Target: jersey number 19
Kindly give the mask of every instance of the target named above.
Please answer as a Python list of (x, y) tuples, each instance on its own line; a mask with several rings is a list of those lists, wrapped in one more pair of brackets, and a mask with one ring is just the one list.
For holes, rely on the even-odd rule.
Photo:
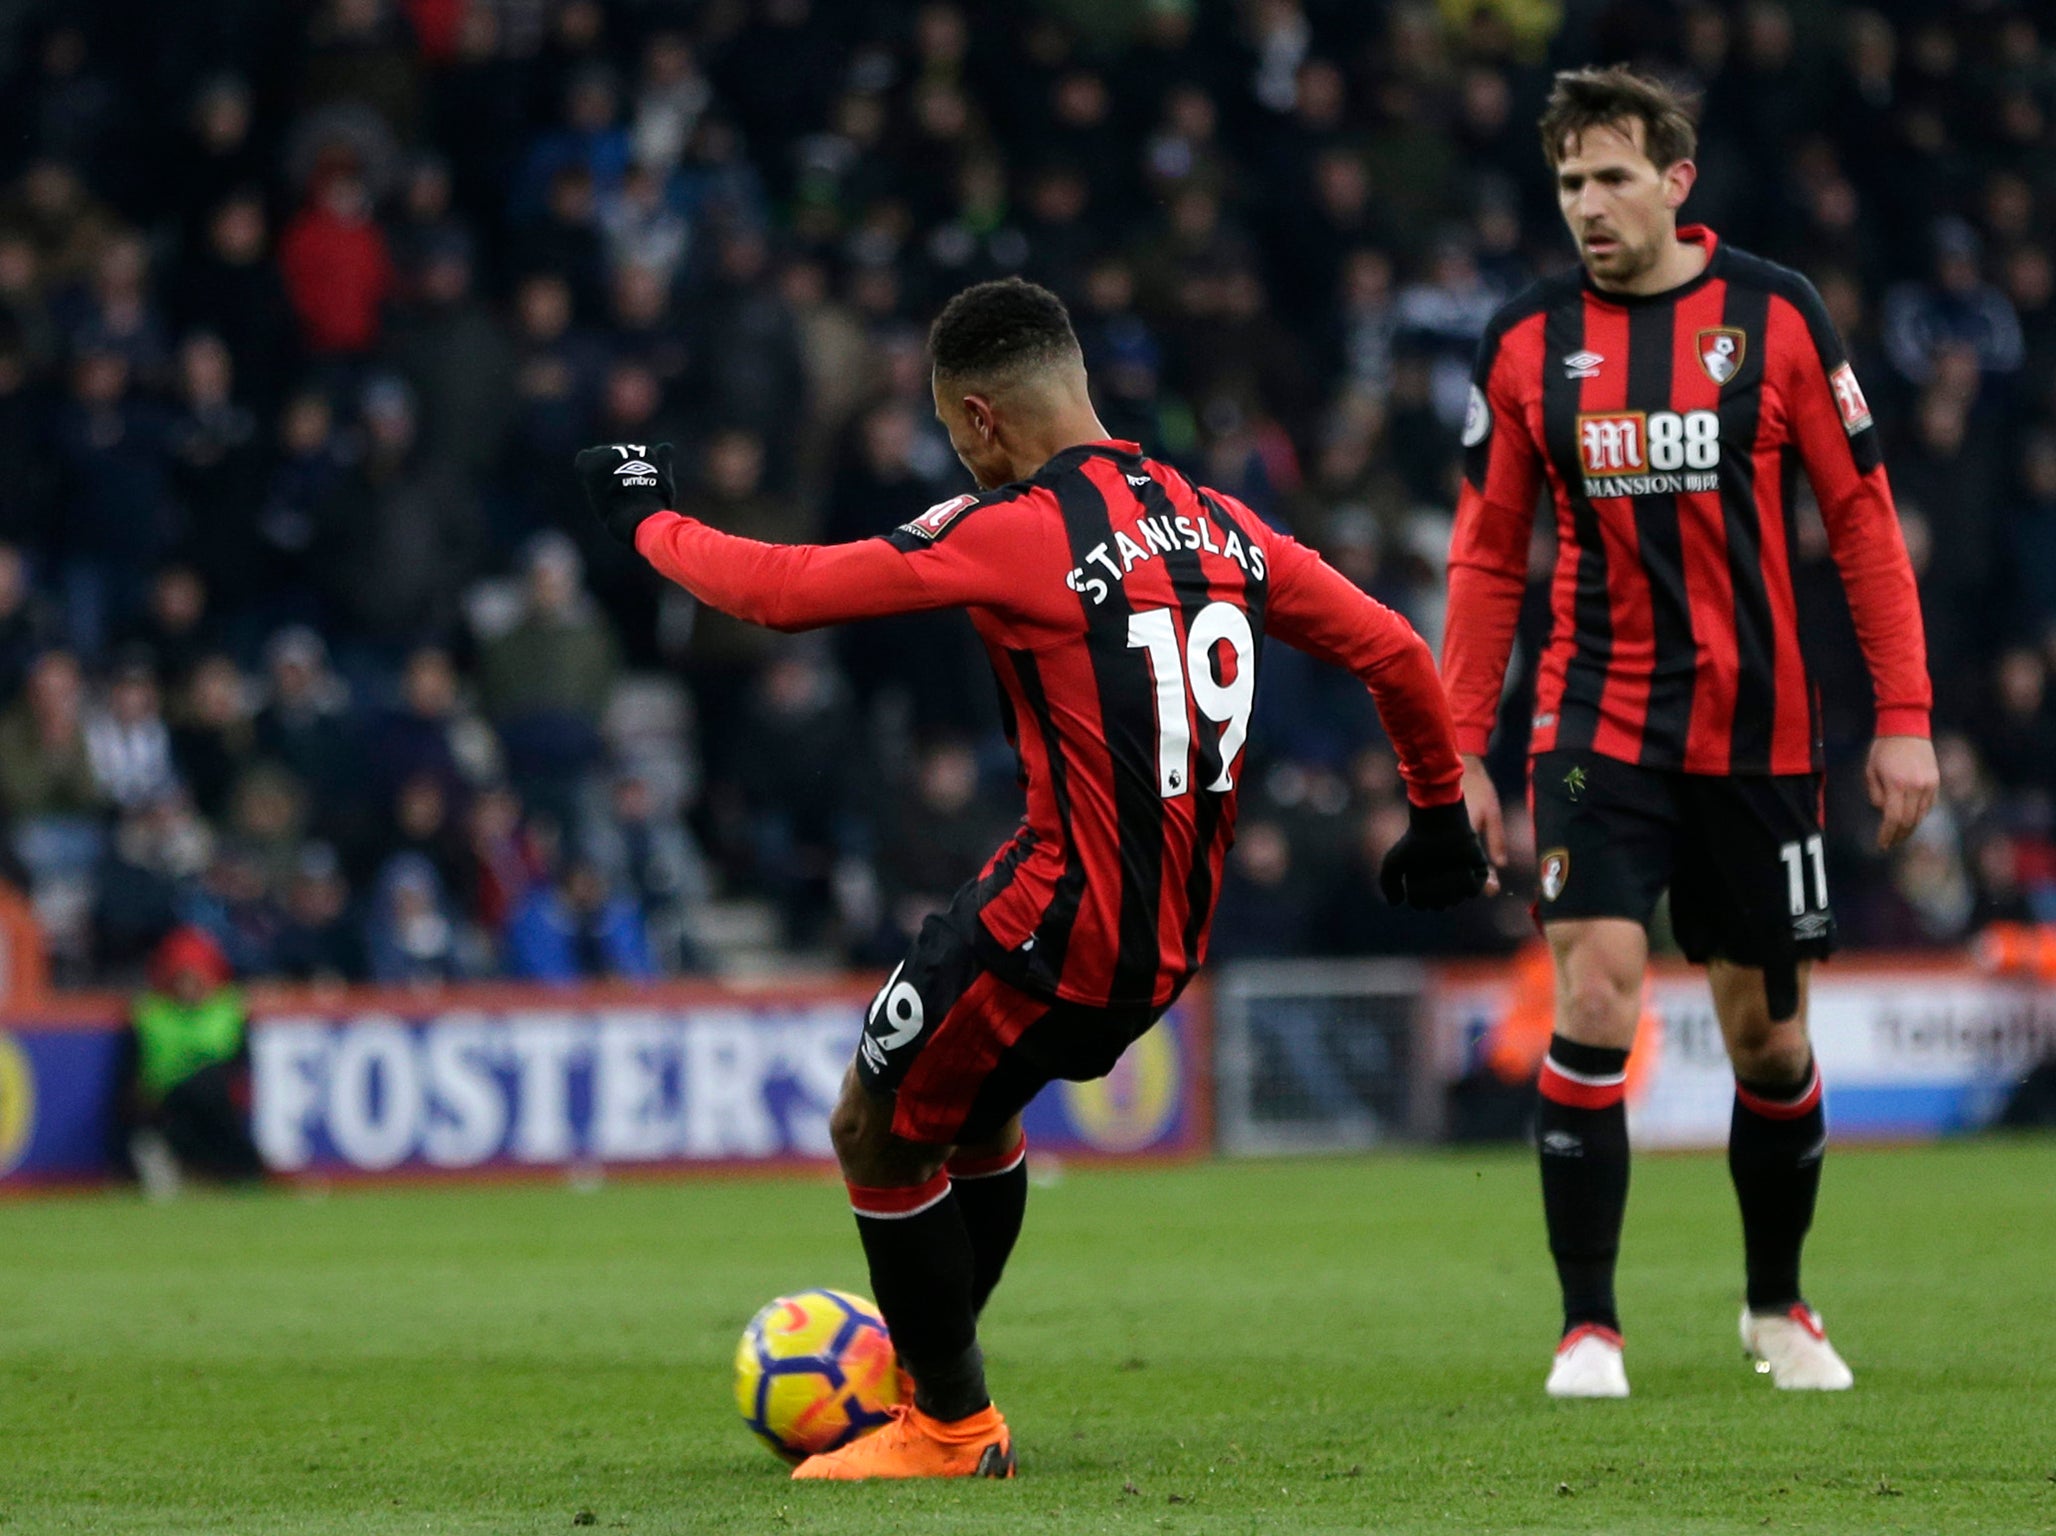
[[(1191, 742), (1186, 700), (1187, 689), (1200, 715), (1224, 726), (1219, 743), (1220, 773), (1205, 789), (1218, 794), (1233, 790), (1232, 767), (1245, 742), (1254, 698), (1254, 639), (1246, 612), (1231, 603), (1216, 601), (1206, 605), (1192, 618), (1181, 657), (1172, 611), (1165, 607), (1132, 614), (1128, 630), (1128, 647), (1144, 649), (1153, 681), (1156, 701), (1159, 794), (1167, 799), (1185, 794), (1191, 786)], [(1216, 644), (1225, 643), (1233, 654), (1232, 678), (1224, 682), (1216, 677), (1213, 651)]]

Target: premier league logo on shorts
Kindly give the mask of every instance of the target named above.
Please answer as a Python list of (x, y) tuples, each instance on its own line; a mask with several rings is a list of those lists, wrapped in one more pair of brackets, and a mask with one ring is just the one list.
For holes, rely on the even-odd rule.
[(1696, 338), (1697, 354), (1703, 370), (1716, 385), (1726, 385), (1740, 369), (1746, 350), (1746, 332), (1735, 328), (1721, 327), (1698, 330)]
[(1540, 891), (1543, 901), (1552, 902), (1559, 897), (1566, 884), (1570, 865), (1570, 856), (1567, 849), (1557, 848), (1544, 853), (1540, 862)]

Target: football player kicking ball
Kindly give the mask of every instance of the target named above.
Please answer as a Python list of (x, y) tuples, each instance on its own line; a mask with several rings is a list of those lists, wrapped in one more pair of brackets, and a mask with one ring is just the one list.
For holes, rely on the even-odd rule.
[(1538, 1136), (1546, 1225), (1563, 1292), (1564, 1330), (1546, 1386), (1552, 1396), (1619, 1397), (1628, 1393), (1613, 1280), (1630, 1170), (1622, 1087), (1647, 957), (1646, 925), (1666, 888), (1679, 944), (1707, 973), (1736, 1084), (1728, 1149), (1747, 1263), (1741, 1339), (1781, 1388), (1845, 1389), (1853, 1379), (1800, 1290), (1800, 1252), (1814, 1212), (1826, 1132), (1805, 1011), (1808, 962), (1829, 953), (1834, 936), (1820, 826), (1822, 753), (1791, 574), (1796, 547), (1792, 468), (1810, 478), (1874, 685), (1877, 727), (1867, 775), (1885, 849), (1907, 836), (1931, 806), (1938, 785), (1920, 609), (1870, 414), (1819, 295), (1804, 278), (1676, 222), (1694, 180), (1694, 129), (1681, 101), (1659, 83), (1618, 68), (1561, 74), (1541, 122), (1543, 147), (1583, 269), (1541, 282), (1496, 315), (1483, 339), (1465, 431), (1465, 474), (1453, 540), (1444, 670), (1466, 762), (1465, 794), (1493, 861), (1505, 859), (1499, 803), (1483, 763), (1527, 576), (1530, 527), (1544, 485), (1554, 503), (1558, 551), (1534, 707), (1531, 782), (1543, 922), (1556, 971), (1556, 1030), (1541, 1073)]
[(1462, 765), (1430, 651), (1408, 625), (1240, 503), (1107, 436), (1091, 405), (1081, 353), (1062, 304), (1048, 291), (1015, 279), (971, 287), (947, 305), (931, 332), (935, 409), (981, 492), (948, 499), (885, 536), (837, 546), (774, 546), (729, 536), (675, 513), (667, 446), (587, 449), (577, 460), (591, 501), (610, 530), (706, 604), (785, 631), (915, 610), (965, 607), (991, 658), (1027, 801), (1021, 826), (941, 915), (931, 916), (874, 1000), (830, 1126), (880, 1307), (914, 1387), (912, 1406), (875, 1434), (800, 1465), (802, 1480), (1012, 1475), (1010, 1432), (988, 1396), (975, 1325), (1020, 1231), (1028, 1189), (1020, 1111), (1048, 1081), (1101, 1077), (1177, 998), (1203, 958), (1234, 823), (1244, 748), (1267, 635), (1348, 668), (1366, 683), (1397, 752), (1412, 809), (1410, 827), (1380, 869), (1388, 899), (1441, 909), (1480, 892), (1488, 870), (1462, 801)]

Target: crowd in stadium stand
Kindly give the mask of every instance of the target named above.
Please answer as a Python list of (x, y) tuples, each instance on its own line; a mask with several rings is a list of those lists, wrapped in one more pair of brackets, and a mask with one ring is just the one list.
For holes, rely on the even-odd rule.
[[(949, 614), (787, 639), (699, 610), (590, 526), (568, 464), (589, 440), (677, 443), (685, 512), (760, 539), (845, 540), (883, 532), (968, 484), (929, 410), (924, 322), (961, 285), (1016, 271), (1053, 286), (1073, 308), (1108, 428), (1251, 503), (1436, 638), (1459, 433), (1474, 346), (1496, 304), (1571, 256), (1531, 128), (1554, 66), (1627, 58), (1703, 90), (1701, 176), (1686, 213), (1814, 277), (1845, 334), (1878, 418), (1926, 606), (1944, 790), (1938, 813), (1888, 862), (1866, 847), (1867, 682), (1816, 519), (1801, 530), (1813, 657), (1826, 702), (1836, 910), (1848, 945), (1949, 946), (1994, 918), (2055, 918), (2056, 582), (2056, 43), (2029, 5), (1626, 4), (1621, 0), (994, 0), (178, 0), (176, 26), (138, 26), (125, 5), (0, 0), (0, 791), (5, 876), (32, 900), (62, 979), (123, 980), (174, 925), (206, 929), (242, 975), (393, 980), (675, 974), (762, 952), (877, 964), (992, 850), (1018, 811), (1013, 765), (969, 625)], [(1449, 918), (1387, 909), (1370, 874), (1406, 817), (1369, 702), (1351, 679), (1271, 647), (1215, 947), (1218, 957), (1490, 951), (1520, 942), (1533, 875)], [(1514, 690), (1493, 761), (1517, 784), (1525, 711)], [(1539, 638), (1542, 550), (1521, 655)]]

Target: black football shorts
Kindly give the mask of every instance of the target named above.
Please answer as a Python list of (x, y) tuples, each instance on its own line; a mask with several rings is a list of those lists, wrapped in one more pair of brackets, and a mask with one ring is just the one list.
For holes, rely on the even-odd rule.
[(1162, 1010), (1102, 1008), (1033, 996), (995, 974), (969, 903), (969, 885), (949, 911), (927, 917), (903, 962), (893, 971), (870, 1004), (856, 1056), (856, 1072), (867, 1091), (894, 1100), (893, 1133), (909, 1141), (943, 1145), (976, 1144), (991, 1137), (1053, 1079), (1088, 1080), (1107, 1075), (1129, 1045), (1152, 1025)]
[(1584, 750), (1541, 753), (1531, 763), (1531, 795), (1538, 863), (1537, 921), (1613, 917), (1647, 924), (1663, 891), (1669, 890), (1672, 925), (1682, 951), (1696, 964), (1716, 958), (1754, 967), (1827, 956), (1834, 948), (1835, 924), (1829, 903), (1822, 832), (1820, 775), (1711, 776), (1644, 768)]

